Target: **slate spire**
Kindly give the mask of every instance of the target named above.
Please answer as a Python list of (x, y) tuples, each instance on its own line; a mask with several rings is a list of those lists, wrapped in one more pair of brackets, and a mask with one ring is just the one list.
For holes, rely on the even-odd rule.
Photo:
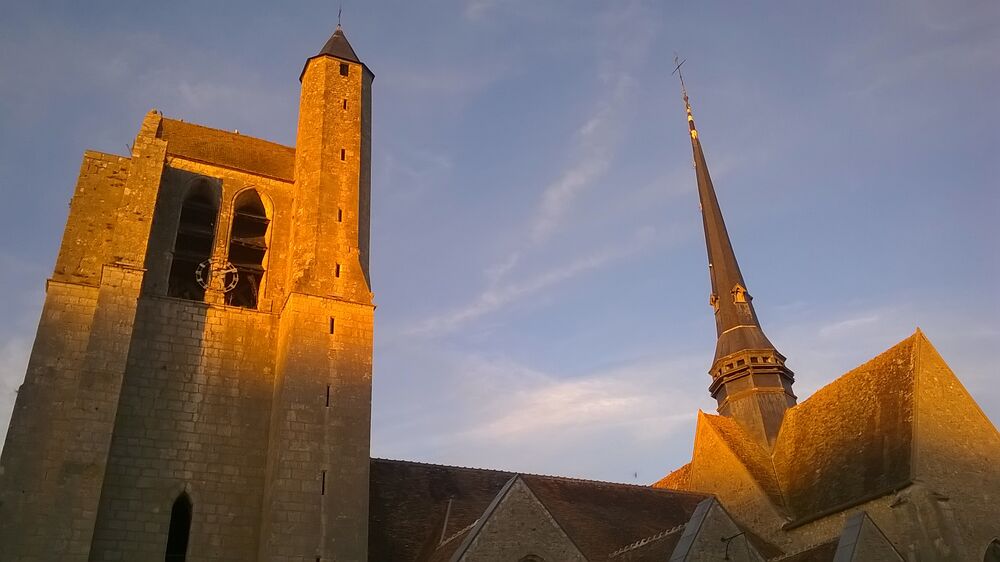
[(712, 292), (709, 301), (714, 310), (718, 337), (715, 355), (710, 373), (713, 379), (710, 389), (712, 396), (717, 399), (720, 413), (734, 418), (763, 444), (771, 445), (780, 427), (784, 411), (795, 403), (796, 398), (792, 392), (793, 374), (784, 364), (785, 359), (770, 342), (761, 328), (752, 304), (752, 299), (738, 265), (711, 178), (685, 86), (681, 76), (682, 91), (686, 109), (708, 256)]
[[(306, 60), (306, 67), (310, 61), (322, 57), (333, 57), (345, 62), (360, 64), (364, 69), (364, 71), (374, 76), (370, 69), (361, 61), (347, 39), (342, 27), (339, 22), (334, 32), (317, 54)], [(299, 78), (300, 83), (305, 73), (305, 66)]]
[(327, 55), (342, 59), (351, 62), (361, 63), (357, 55), (347, 39), (343, 31), (342, 27), (339, 22), (333, 34), (317, 55)]

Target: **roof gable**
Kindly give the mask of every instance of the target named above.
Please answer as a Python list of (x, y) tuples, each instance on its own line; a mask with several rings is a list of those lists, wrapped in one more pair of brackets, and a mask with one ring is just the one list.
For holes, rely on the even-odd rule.
[(530, 475), (524, 475), (523, 480), (589, 560), (603, 560), (619, 549), (686, 523), (699, 502), (705, 498), (704, 494), (673, 491), (642, 486)]
[(515, 476), (506, 484), (448, 560), (455, 562), (467, 560), (519, 560), (528, 555), (535, 555), (547, 560), (583, 561), (587, 560), (563, 529), (526, 484), (522, 476)]
[[(984, 499), (989, 490), (1000, 490), (1000, 469), (997, 464), (1000, 453), (1000, 434), (930, 342), (918, 331), (915, 354), (916, 370), (916, 385), (914, 433), (914, 478), (931, 484), (939, 491), (951, 494), (956, 491), (954, 484), (956, 474), (982, 482), (983, 492), (978, 499)], [(1000, 498), (999, 492), (993, 496), (993, 502)]]
[(861, 511), (851, 516), (847, 521), (839, 540), (833, 562), (860, 562), (874, 560), (889, 562), (903, 562), (903, 559), (895, 548), (882, 531), (865, 512)]

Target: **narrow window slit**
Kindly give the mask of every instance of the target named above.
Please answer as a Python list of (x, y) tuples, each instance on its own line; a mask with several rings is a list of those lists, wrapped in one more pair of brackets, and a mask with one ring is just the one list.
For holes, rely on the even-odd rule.
[(326, 402), (325, 407), (329, 408), (330, 406), (331, 390), (331, 386), (328, 384), (326, 387)]
[(341, 273), (341, 266), (338, 262), (335, 267), (335, 277), (339, 278)]
[(326, 470), (322, 470), (324, 471), (321, 471), (321, 495), (325, 495), (326, 487)]
[(192, 504), (186, 492), (182, 492), (174, 502), (171, 512), (165, 556), (165, 562), (185, 562), (187, 553), (192, 515)]
[(343, 213), (342, 209), (338, 208), (337, 220), (338, 222), (342, 222), (343, 218)]
[(347, 109), (347, 98), (343, 99), (343, 109)]
[(340, 153), (341, 159), (342, 161), (346, 159), (346, 150), (342, 148)]

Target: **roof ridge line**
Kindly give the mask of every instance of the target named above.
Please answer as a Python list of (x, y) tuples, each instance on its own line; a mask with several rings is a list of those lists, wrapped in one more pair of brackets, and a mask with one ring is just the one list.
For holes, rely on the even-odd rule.
[(682, 523), (676, 526), (641, 539), (622, 547), (608, 555), (608, 557), (613, 558), (629, 551), (634, 550), (652, 542), (674, 533), (686, 527), (686, 523)]
[(547, 474), (525, 472), (513, 470), (451, 465), (401, 459), (393, 459), (374, 457), (369, 458), (373, 461), (382, 461), (432, 467), (487, 471), (506, 474), (566, 481), (641, 489), (650, 489), (665, 493), (680, 494), (703, 497), (709, 495), (695, 492), (656, 488), (648, 484), (634, 484)]
[(435, 463), (402, 459), (395, 459), (376, 457), (370, 457), (370, 461), (382, 461), (432, 467), (460, 469), (465, 470), (474, 470), (487, 471), (514, 475), (515, 474), (522, 474), (514, 471), (461, 465)]
[(190, 126), (202, 128), (223, 133), (230, 135), (237, 135), (237, 136), (262, 142), (274, 145), (283, 148), (294, 151), (295, 147), (273, 141), (260, 137), (249, 135), (243, 133), (231, 131), (198, 123), (186, 121), (186, 120), (162, 116), (163, 120)]

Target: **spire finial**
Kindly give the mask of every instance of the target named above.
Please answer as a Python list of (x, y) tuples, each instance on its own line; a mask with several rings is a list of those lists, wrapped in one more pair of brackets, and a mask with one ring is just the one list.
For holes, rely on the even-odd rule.
[(338, 9), (338, 23), (337, 27), (340, 28), (341, 28), (342, 7), (342, 3)]
[(674, 61), (676, 66), (672, 74), (677, 74), (679, 78), (682, 89), (683, 98), (687, 106), (688, 104), (688, 95), (686, 90), (686, 86), (684, 82), (683, 77), (681, 70), (682, 65), (687, 61), (685, 60), (679, 60), (679, 57), (675, 51)]
[(675, 53), (674, 61), (676, 65), (672, 74), (677, 74), (679, 78), (682, 90), (683, 99), (685, 104), (690, 133), (692, 140), (696, 140), (698, 135), (697, 131), (695, 127), (693, 115), (686, 87), (681, 70), (681, 67), (687, 60), (679, 60), (679, 56)]

